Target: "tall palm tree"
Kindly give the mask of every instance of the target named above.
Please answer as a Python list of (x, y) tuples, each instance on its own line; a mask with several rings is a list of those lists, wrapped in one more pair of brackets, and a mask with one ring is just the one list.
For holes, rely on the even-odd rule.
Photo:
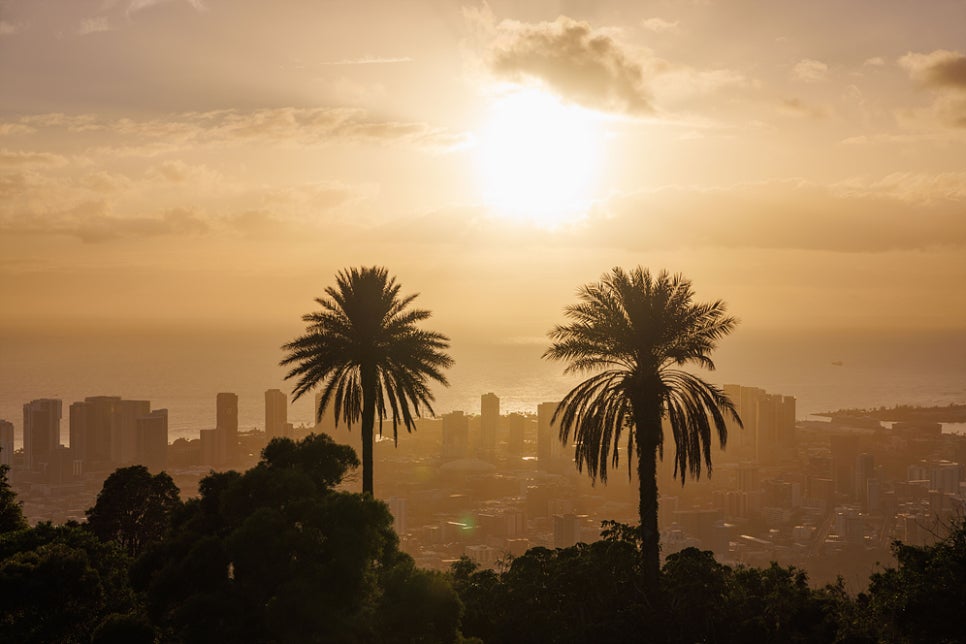
[(640, 493), (639, 507), (642, 543), (642, 560), (647, 584), (654, 589), (659, 574), (659, 534), (657, 524), (656, 459), (663, 456), (664, 434), (663, 419), (667, 419), (676, 449), (674, 474), (684, 483), (687, 475), (699, 478), (704, 464), (710, 476), (712, 430), (717, 433), (722, 448), (726, 444), (727, 432), (723, 411), (741, 423), (733, 404), (721, 389), (678, 367), (691, 363), (710, 370), (715, 368), (709, 355), (721, 338), (733, 330), (738, 320), (725, 314), (725, 303), (718, 301), (702, 304), (692, 302), (693, 292), (689, 280), (663, 271), (655, 277), (639, 266), (629, 273), (616, 267), (598, 283), (585, 285), (578, 290), (579, 303), (564, 309), (570, 324), (555, 327), (549, 334), (552, 344), (543, 357), (568, 362), (565, 373), (594, 373), (570, 391), (555, 410), (554, 421), (559, 423), (560, 438), (566, 445), (574, 433), (578, 471), (585, 467), (592, 478), (606, 482), (609, 463), (618, 466), (620, 437), (626, 433), (627, 452), (636, 454)]
[(349, 427), (361, 420), (362, 446), (363, 493), (373, 494), (373, 435), (376, 416), (381, 436), (384, 419), (391, 418), (394, 440), (398, 443), (398, 427), (400, 423), (410, 432), (415, 426), (415, 418), (424, 413), (433, 414), (431, 392), (426, 381), (448, 384), (441, 370), (452, 365), (452, 359), (445, 351), (449, 345), (447, 336), (417, 328), (417, 323), (430, 317), (430, 311), (408, 307), (418, 295), (399, 296), (400, 287), (383, 267), (363, 267), (340, 271), (336, 277), (336, 287), (326, 287), (325, 296), (315, 299), (322, 309), (303, 316), (307, 332), (282, 347), (288, 353), (280, 364), (292, 367), (285, 379), (298, 378), (293, 394), (295, 400), (317, 386), (321, 386), (321, 399), (316, 414), (318, 420), (329, 404), (334, 404), (335, 422), (345, 421)]

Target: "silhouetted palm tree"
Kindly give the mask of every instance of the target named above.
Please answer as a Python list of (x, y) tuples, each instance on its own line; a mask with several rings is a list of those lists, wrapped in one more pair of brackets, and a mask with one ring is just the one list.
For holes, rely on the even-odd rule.
[(663, 456), (664, 429), (662, 421), (666, 418), (675, 443), (675, 476), (699, 478), (703, 463), (711, 472), (711, 436), (714, 429), (723, 447), (727, 440), (724, 411), (741, 423), (734, 406), (721, 389), (677, 367), (691, 362), (710, 370), (715, 368), (709, 355), (720, 339), (735, 328), (737, 319), (726, 315), (724, 302), (702, 304), (693, 303), (691, 283), (679, 275), (671, 276), (662, 271), (656, 278), (640, 267), (628, 273), (617, 267), (599, 283), (585, 285), (578, 291), (579, 303), (564, 309), (570, 324), (556, 327), (549, 334), (552, 344), (543, 357), (567, 362), (566, 373), (598, 372), (571, 390), (555, 410), (554, 421), (559, 421), (560, 439), (567, 445), (572, 432), (576, 440), (576, 461), (579, 471), (586, 467), (592, 478), (607, 481), (608, 462), (618, 465), (620, 437), (626, 431), (628, 455), (636, 452), (640, 492), (639, 510), (641, 523), (642, 557), (646, 582), (654, 589), (659, 571), (659, 535), (657, 525), (656, 459)]
[(443, 351), (449, 347), (447, 336), (417, 328), (417, 323), (430, 317), (430, 311), (408, 307), (418, 295), (399, 296), (400, 287), (384, 267), (365, 267), (340, 271), (336, 277), (336, 286), (326, 288), (324, 297), (315, 299), (322, 309), (302, 316), (307, 325), (305, 334), (282, 347), (287, 353), (280, 365), (292, 367), (285, 379), (299, 378), (293, 393), (295, 399), (321, 385), (321, 401), (316, 413), (318, 421), (328, 404), (334, 404), (336, 424), (344, 420), (350, 427), (361, 419), (363, 492), (373, 493), (373, 437), (375, 420), (378, 415), (380, 436), (384, 419), (391, 417), (394, 440), (398, 441), (398, 426), (400, 422), (410, 431), (415, 427), (414, 419), (424, 412), (432, 414), (433, 396), (426, 383), (431, 380), (448, 385), (441, 370), (452, 365), (452, 358)]

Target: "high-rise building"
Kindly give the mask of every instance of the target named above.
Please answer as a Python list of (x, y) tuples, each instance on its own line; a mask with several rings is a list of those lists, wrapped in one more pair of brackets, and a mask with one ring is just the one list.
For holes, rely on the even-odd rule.
[(235, 463), (238, 441), (238, 397), (235, 393), (217, 393), (216, 400), (216, 428), (218, 444), (216, 458), (222, 464), (231, 465)]
[(465, 458), (468, 452), (469, 418), (461, 411), (454, 411), (442, 416), (442, 457), (444, 461)]
[(579, 540), (579, 525), (577, 517), (571, 513), (565, 514), (557, 514), (553, 516), (554, 538), (554, 548), (568, 548), (577, 544)]
[(481, 446), (483, 454), (491, 456), (495, 450), (497, 432), (500, 419), (500, 400), (494, 393), (486, 393), (481, 396), (481, 417), (480, 421), (481, 429)]
[(507, 415), (506, 420), (508, 431), (508, 450), (511, 455), (519, 455), (523, 453), (524, 443), (524, 431), (527, 419), (522, 414), (516, 413)]
[(278, 389), (270, 389), (265, 392), (265, 428), (267, 440), (286, 436), (287, 416), (288, 399), (285, 393)]
[(71, 405), (69, 411), (69, 423), (70, 445), (74, 459), (82, 461), (87, 470), (108, 469), (112, 464), (112, 436), (114, 432), (116, 410), (122, 398), (114, 396), (95, 396), (85, 398), (84, 402), (76, 402)]
[(555, 402), (546, 402), (538, 404), (537, 413), (538, 421), (537, 442), (537, 450), (538, 462), (543, 469), (550, 466), (551, 462), (560, 455), (562, 448), (559, 437), (558, 424), (550, 422), (559, 404)]
[(135, 461), (145, 466), (150, 470), (156, 473), (165, 469), (167, 465), (168, 431), (168, 409), (159, 409), (150, 412), (146, 415), (139, 417), (136, 421), (137, 451)]
[(13, 423), (6, 420), (0, 420), (0, 465), (11, 466), (13, 462), (14, 446), (14, 427)]
[(58, 399), (37, 399), (23, 405), (23, 441), (27, 467), (31, 469), (38, 468), (41, 463), (48, 463), (55, 449), (60, 445), (60, 423), (62, 415), (62, 401)]
[(115, 465), (130, 465), (136, 462), (138, 451), (138, 419), (150, 414), (150, 402), (145, 400), (125, 400), (121, 399), (115, 404), (113, 422), (111, 428), (111, 462)]

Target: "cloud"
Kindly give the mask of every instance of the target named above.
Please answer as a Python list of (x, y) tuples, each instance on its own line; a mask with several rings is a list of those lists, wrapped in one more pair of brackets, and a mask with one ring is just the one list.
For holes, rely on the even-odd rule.
[(0, 149), (0, 169), (36, 167), (58, 167), (66, 165), (69, 161), (66, 157), (56, 154), (41, 152), (19, 151), (13, 151), (5, 149)]
[(826, 110), (821, 107), (808, 104), (797, 98), (788, 98), (782, 100), (779, 105), (779, 111), (784, 114), (797, 117), (803, 117), (815, 119), (823, 118), (828, 115)]
[(814, 83), (826, 80), (828, 72), (828, 66), (824, 62), (812, 59), (804, 59), (795, 64), (792, 71), (793, 77), (801, 81)]
[(902, 116), (908, 124), (915, 125), (932, 120), (959, 128), (966, 128), (966, 55), (956, 51), (936, 50), (928, 53), (909, 53), (899, 58), (898, 62), (901, 67), (906, 69), (912, 79), (932, 88), (935, 92), (935, 97), (931, 105), (925, 110), (909, 110)]
[(20, 123), (0, 123), (0, 136), (4, 136), (24, 134), (29, 134), (35, 132), (36, 128)]
[(640, 59), (606, 30), (595, 30), (588, 23), (561, 16), (554, 21), (530, 24), (513, 21), (504, 21), (496, 25), (494, 37), (489, 44), (486, 61), (490, 69), (499, 76), (518, 82), (528, 79), (537, 79), (570, 100), (594, 108), (629, 112), (635, 114), (648, 114), (654, 111), (650, 96), (644, 84), (644, 67)]
[(111, 31), (111, 27), (109, 23), (108, 18), (104, 16), (89, 18), (82, 20), (77, 30), (78, 35), (87, 35), (95, 33)]
[(909, 53), (898, 59), (899, 65), (908, 71), (913, 78), (933, 87), (944, 88), (966, 89), (966, 55), (956, 51), (939, 50), (928, 53)]
[(368, 56), (364, 57), (351, 59), (344, 59), (336, 61), (325, 61), (318, 64), (326, 66), (370, 65), (408, 63), (415, 61), (410, 57), (373, 57)]
[(867, 59), (863, 62), (863, 65), (866, 66), (881, 67), (885, 65), (885, 60), (881, 57), (875, 56), (877, 57), (871, 57)]
[(107, 215), (102, 204), (91, 204), (94, 213), (80, 213), (74, 226), (66, 226), (63, 232), (74, 235), (88, 243), (104, 242), (113, 239), (135, 237), (148, 237), (201, 234), (208, 231), (209, 225), (198, 213), (191, 209), (179, 208), (169, 210), (157, 217), (118, 217)]
[(5, 36), (14, 35), (20, 33), (24, 30), (24, 25), (17, 23), (11, 23), (6, 21), (0, 20), (0, 36)]
[(709, 189), (673, 187), (618, 196), (600, 205), (579, 236), (583, 246), (606, 246), (634, 251), (698, 248), (753, 248), (815, 250), (845, 252), (884, 252), (894, 250), (917, 250), (941, 247), (966, 248), (966, 217), (961, 216), (966, 204), (966, 172), (941, 175), (890, 175), (876, 181), (856, 180), (834, 185), (820, 185), (802, 181), (775, 181)]
[[(131, 0), (127, 8), (127, 14), (130, 16), (136, 13), (157, 5), (164, 4), (171, 2), (173, 0)], [(207, 11), (207, 7), (202, 0), (184, 0), (184, 2), (199, 12)]]
[(668, 21), (658, 17), (653, 17), (642, 21), (642, 27), (647, 30), (656, 33), (680, 33), (679, 21)]

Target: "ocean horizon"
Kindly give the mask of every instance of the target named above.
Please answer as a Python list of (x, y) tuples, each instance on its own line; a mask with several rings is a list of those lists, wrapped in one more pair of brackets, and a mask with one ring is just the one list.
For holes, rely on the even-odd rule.
[[(0, 343), (3, 367), (0, 371), (0, 417), (15, 424), (17, 446), (21, 444), (22, 404), (38, 398), (63, 399), (62, 441), (68, 443), (68, 411), (70, 404), (89, 396), (111, 395), (151, 401), (152, 409), (167, 408), (169, 413), (169, 440), (197, 437), (200, 430), (215, 426), (215, 396), (222, 391), (239, 395), (239, 428), (243, 431), (264, 427), (264, 391), (278, 388), (290, 395), (293, 382), (285, 382), (281, 345), (292, 337), (279, 330), (202, 330), (170, 329), (157, 331), (19, 330), (5, 332)], [(717, 371), (697, 371), (713, 383), (752, 386), (797, 398), (797, 418), (844, 408), (868, 408), (906, 404), (932, 406), (966, 402), (966, 331), (850, 333), (762, 332), (747, 331), (725, 339), (714, 355)], [(510, 339), (487, 342), (467, 342), (454, 338), (451, 352), (456, 364), (447, 373), (451, 387), (434, 387), (436, 415), (455, 410), (478, 414), (481, 394), (493, 391), (500, 399), (502, 413), (535, 411), (538, 403), (559, 400), (579, 378), (563, 375), (563, 366), (540, 358), (548, 343), (539, 339)], [(296, 425), (313, 423), (312, 400), (306, 397), (290, 403), (289, 421)]]

